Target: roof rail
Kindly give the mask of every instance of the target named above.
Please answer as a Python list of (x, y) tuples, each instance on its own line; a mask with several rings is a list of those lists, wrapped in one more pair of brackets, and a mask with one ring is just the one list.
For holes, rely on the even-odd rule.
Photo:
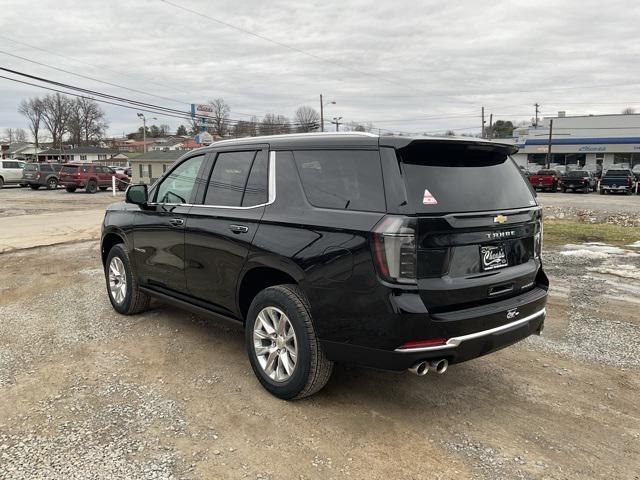
[(320, 132), (298, 133), (285, 134), (250, 137), (244, 137), (232, 139), (227, 139), (214, 142), (210, 145), (217, 145), (228, 142), (233, 142), (251, 139), (252, 140), (264, 140), (297, 137), (322, 136), (341, 135), (348, 135), (372, 137), (378, 138), (379, 136), (375, 134), (367, 132), (362, 132), (351, 131), (347, 132)]

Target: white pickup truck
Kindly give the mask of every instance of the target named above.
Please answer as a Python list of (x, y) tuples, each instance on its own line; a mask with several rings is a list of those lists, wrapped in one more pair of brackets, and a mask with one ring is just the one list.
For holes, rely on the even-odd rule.
[(23, 184), (23, 170), (26, 162), (17, 160), (4, 159), (0, 161), (0, 189), (5, 185), (18, 184)]

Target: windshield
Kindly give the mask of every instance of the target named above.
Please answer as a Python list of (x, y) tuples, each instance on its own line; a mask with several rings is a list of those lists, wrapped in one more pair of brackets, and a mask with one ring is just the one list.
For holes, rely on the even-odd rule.
[(502, 210), (535, 206), (536, 202), (529, 185), (522, 176), (514, 161), (504, 153), (491, 150), (484, 150), (464, 144), (421, 144), (417, 143), (399, 150), (410, 206), (416, 213), (434, 213)]
[(610, 170), (606, 172), (605, 176), (627, 176), (629, 175), (629, 171), (625, 170)]

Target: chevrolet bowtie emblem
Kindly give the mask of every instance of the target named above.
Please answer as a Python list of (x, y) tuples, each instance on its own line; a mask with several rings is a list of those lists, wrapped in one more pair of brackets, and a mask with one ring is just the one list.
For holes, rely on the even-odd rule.
[(493, 221), (495, 222), (493, 223), (498, 223), (502, 224), (506, 222), (508, 218), (508, 217), (503, 215), (499, 215), (495, 217), (494, 217)]

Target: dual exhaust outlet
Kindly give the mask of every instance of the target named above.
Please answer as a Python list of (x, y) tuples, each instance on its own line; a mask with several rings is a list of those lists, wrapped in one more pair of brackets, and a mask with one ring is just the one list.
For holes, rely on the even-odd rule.
[(426, 361), (422, 361), (418, 362), (408, 369), (408, 371), (418, 376), (424, 376), (430, 371), (434, 372), (438, 374), (444, 374), (448, 367), (448, 360), (444, 359), (440, 359), (438, 360)]

